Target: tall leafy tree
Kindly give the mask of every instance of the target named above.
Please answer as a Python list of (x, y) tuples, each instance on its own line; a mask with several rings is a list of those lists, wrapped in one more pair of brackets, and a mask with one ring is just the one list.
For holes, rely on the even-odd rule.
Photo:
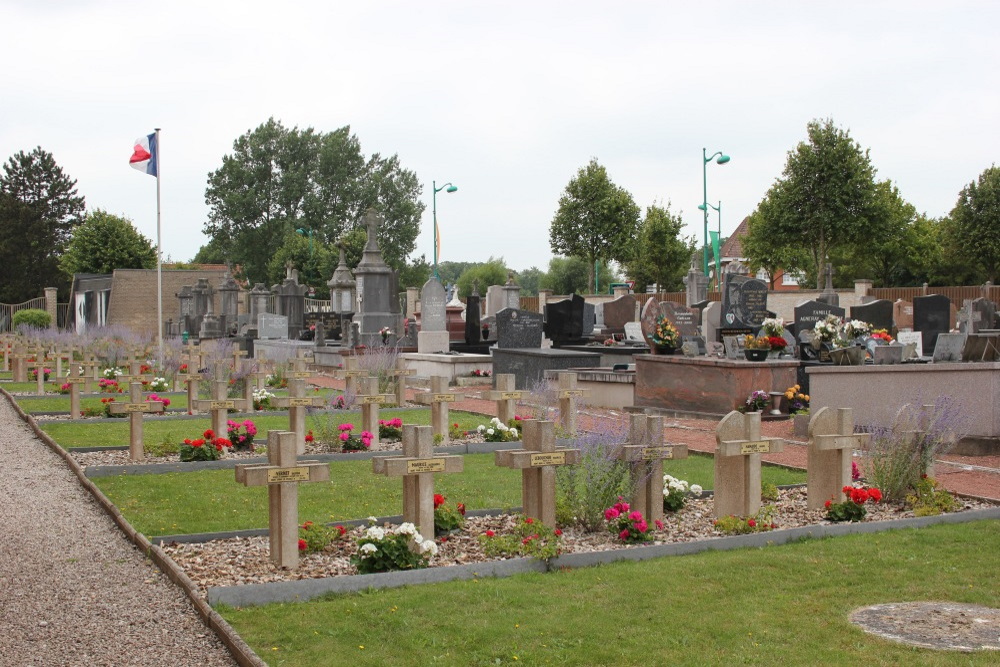
[(235, 140), (232, 154), (224, 156), (222, 167), (209, 174), (205, 200), (211, 209), (203, 231), (228, 251), (230, 261), (242, 267), (242, 275), (259, 282), (268, 277), (268, 264), (289, 233), (300, 229), (316, 243), (330, 246), (351, 230), (363, 229), (362, 216), (372, 206), (384, 217), (378, 240), (386, 262), (399, 269), (415, 247), (423, 205), (418, 199), (422, 189), (414, 173), (402, 168), (397, 157), (363, 156), (358, 139), (347, 126), (325, 134), (311, 129), (287, 128), (273, 118)]
[(824, 121), (814, 120), (807, 125), (807, 141), (801, 142), (789, 153), (783, 173), (768, 192), (758, 211), (766, 221), (768, 229), (788, 245), (807, 249), (819, 288), (822, 277), (821, 265), (837, 248), (857, 244), (879, 215), (875, 182), (875, 170), (871, 163), (868, 152), (852, 139), (848, 131), (837, 128), (830, 119)]
[(533, 266), (525, 270), (521, 271), (516, 274), (516, 282), (521, 288), (521, 294), (525, 296), (537, 296), (541, 279), (544, 275), (543, 271)]
[(655, 205), (647, 207), (645, 217), (640, 225), (637, 237), (633, 246), (632, 257), (626, 264), (626, 274), (640, 286), (655, 283), (659, 285), (661, 291), (674, 291), (682, 288), (682, 279), (687, 270), (691, 255), (695, 247), (694, 238), (686, 238), (681, 235), (683, 223), (680, 215), (671, 213), (669, 202), (665, 208)]
[(605, 169), (593, 158), (587, 166), (578, 170), (577, 174), (568, 184), (559, 200), (559, 206), (550, 226), (550, 246), (553, 253), (586, 259), (588, 270), (588, 291), (594, 292), (594, 267), (596, 260), (606, 264), (608, 260), (623, 262), (629, 260), (632, 249), (632, 240), (638, 228), (640, 211), (629, 192), (615, 185), (609, 178)]
[[(559, 295), (592, 293), (593, 277), (593, 265), (580, 257), (554, 257), (550, 259), (548, 270), (540, 279), (540, 288), (549, 289)], [(611, 265), (602, 262), (599, 267), (599, 276), (601, 285), (609, 286), (612, 282), (620, 282), (620, 277)]]
[(117, 269), (150, 269), (156, 267), (156, 249), (148, 239), (137, 230), (129, 219), (111, 214), (99, 209), (89, 213), (81, 225), (75, 229), (65, 252), (61, 257), (60, 264), (64, 272), (70, 276), (76, 273), (110, 273)]
[(961, 190), (958, 200), (950, 215), (953, 232), (952, 236), (958, 249), (971, 261), (981, 268), (987, 279), (995, 283), (1000, 275), (1000, 169), (993, 165), (980, 174), (977, 180), (970, 183)]
[(472, 293), (473, 281), (477, 284), (480, 295), (485, 296), (487, 288), (492, 285), (501, 285), (507, 282), (509, 270), (503, 258), (490, 257), (487, 262), (475, 264), (466, 269), (456, 281), (460, 296), (465, 297)]
[(903, 199), (897, 187), (887, 179), (876, 184), (876, 198), (877, 212), (863, 237), (862, 242), (853, 247), (841, 248), (843, 272), (854, 277), (869, 277), (880, 287), (906, 284), (909, 278), (910, 259), (917, 251), (918, 239), (914, 226), (918, 217), (915, 207)]
[(779, 270), (790, 272), (800, 269), (809, 263), (808, 256), (803, 248), (788, 244), (780, 234), (773, 231), (769, 226), (770, 218), (765, 208), (773, 204), (766, 199), (749, 218), (747, 232), (740, 240), (740, 246), (748, 267), (754, 275), (762, 269), (768, 274), (771, 288), (774, 289)]
[(65, 291), (69, 283), (59, 267), (59, 258), (63, 253), (75, 227), (81, 223), (85, 209), (84, 197), (78, 194), (75, 180), (66, 175), (50, 153), (37, 147), (29, 153), (18, 152), (5, 163), (0, 178), (0, 194), (4, 195), (0, 207), (0, 221), (4, 232), (0, 238), (0, 298), (8, 302), (20, 302), (40, 295), (44, 287), (55, 286)]

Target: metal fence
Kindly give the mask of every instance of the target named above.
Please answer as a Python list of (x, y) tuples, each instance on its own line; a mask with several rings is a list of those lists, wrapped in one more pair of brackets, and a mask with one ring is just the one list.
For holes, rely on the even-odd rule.
[(46, 310), (46, 299), (43, 297), (39, 297), (20, 304), (0, 304), (0, 333), (8, 333), (13, 331), (12, 321), (14, 313), (27, 309), (35, 309)]

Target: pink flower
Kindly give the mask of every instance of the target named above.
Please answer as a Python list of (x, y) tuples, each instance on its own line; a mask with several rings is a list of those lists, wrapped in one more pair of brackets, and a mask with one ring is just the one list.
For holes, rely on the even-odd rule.
[(372, 432), (366, 431), (362, 431), (361, 436), (362, 440), (366, 440), (366, 439), (370, 441), (374, 436)]
[(654, 523), (657, 529), (662, 531), (664, 528), (664, 524), (659, 520), (655, 520)]
[(648, 528), (648, 524), (644, 520), (640, 520), (634, 524), (635, 528), (641, 533), (647, 532)]
[(339, 435), (339, 439), (344, 442), (348, 441), (350, 437), (349, 433), (347, 432), (343, 432)]
[(623, 541), (627, 540), (629, 536), (629, 532), (627, 529), (623, 529), (619, 534), (619, 538)]
[(632, 511), (628, 516), (629, 519), (633, 521), (639, 521), (643, 519), (641, 512), (637, 511)]
[(605, 511), (605, 518), (607, 521), (611, 521), (617, 518), (619, 514), (618, 510), (613, 507), (609, 508)]
[(338, 428), (341, 431), (350, 431), (354, 428), (353, 424), (349, 424), (345, 423), (339, 425)]

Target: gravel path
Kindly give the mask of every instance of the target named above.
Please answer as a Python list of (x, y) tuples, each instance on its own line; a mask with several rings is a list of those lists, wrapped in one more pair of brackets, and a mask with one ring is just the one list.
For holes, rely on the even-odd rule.
[(33, 434), (5, 399), (0, 398), (0, 499), (3, 509), (0, 519), (0, 581), (3, 591), (3, 611), (0, 617), (0, 665), (143, 665), (158, 662), (174, 665), (236, 665), (219, 639), (205, 626), (186, 596), (130, 543), (84, 489), (64, 462)]

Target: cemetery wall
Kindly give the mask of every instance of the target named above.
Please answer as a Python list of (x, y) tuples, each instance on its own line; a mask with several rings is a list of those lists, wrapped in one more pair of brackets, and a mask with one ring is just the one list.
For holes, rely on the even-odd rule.
[[(125, 326), (137, 332), (156, 333), (157, 325), (156, 307), (157, 303), (157, 270), (116, 269), (113, 274), (110, 300), (108, 310), (108, 324)], [(180, 306), (176, 295), (184, 285), (195, 285), (199, 278), (205, 278), (215, 290), (226, 275), (226, 269), (216, 270), (162, 270), (163, 322), (179, 319)], [(220, 312), (221, 297), (216, 290), (213, 303), (216, 315)]]

